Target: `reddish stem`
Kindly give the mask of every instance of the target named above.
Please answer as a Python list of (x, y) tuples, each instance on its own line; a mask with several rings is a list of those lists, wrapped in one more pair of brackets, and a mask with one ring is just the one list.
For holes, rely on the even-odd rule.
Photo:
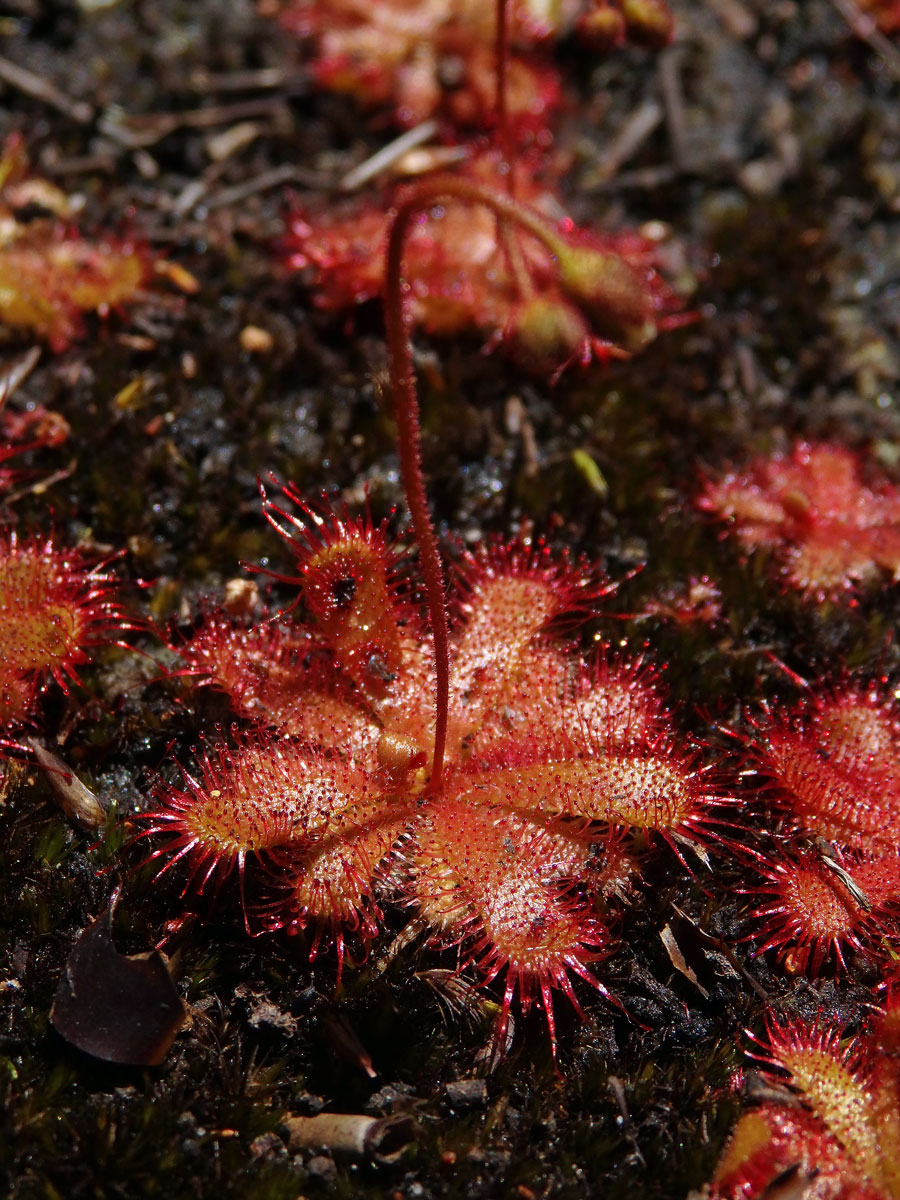
[(515, 191), (513, 173), (514, 167), (510, 133), (508, 103), (508, 82), (510, 51), (510, 16), (511, 0), (496, 0), (495, 60), (496, 80), (495, 98), (497, 141), (506, 170), (506, 190), (511, 197)]
[(412, 187), (399, 203), (388, 234), (384, 303), (387, 345), (402, 477), (414, 535), (419, 551), (434, 642), (436, 683), (435, 706), (436, 710), (433, 761), (428, 790), (435, 791), (440, 785), (445, 748), (449, 707), (449, 631), (442, 567), (434, 527), (428, 507), (422, 464), (420, 414), (404, 298), (410, 287), (403, 274), (403, 255), (410, 228), (417, 214), (435, 203), (450, 199), (487, 206), (501, 221), (517, 224), (544, 244), (552, 254), (557, 254), (564, 243), (538, 216), (519, 205), (514, 199), (467, 179), (436, 176)]
[[(508, 109), (508, 83), (510, 52), (510, 30), (511, 0), (496, 0), (495, 64), (496, 76), (495, 104), (496, 114), (496, 138), (501, 157), (501, 166), (504, 172), (506, 194), (513, 199), (516, 191), (514, 160)], [(510, 271), (520, 292), (526, 296), (533, 294), (533, 287), (525, 265), (522, 253), (508, 219), (497, 216), (498, 240), (504, 251)]]
[(402, 275), (403, 253), (410, 224), (419, 206), (415, 204), (401, 206), (392, 222), (388, 244), (384, 301), (387, 342), (402, 478), (414, 536), (419, 548), (435, 651), (436, 694), (435, 740), (429, 790), (437, 790), (442, 773), (449, 705), (449, 630), (442, 569), (435, 531), (428, 507), (421, 459), (421, 431), (418, 400), (403, 299), (407, 285)]

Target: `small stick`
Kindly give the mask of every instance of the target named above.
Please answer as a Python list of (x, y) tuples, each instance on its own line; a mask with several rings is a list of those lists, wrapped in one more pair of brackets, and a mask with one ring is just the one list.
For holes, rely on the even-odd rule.
[(688, 167), (690, 158), (687, 140), (687, 117), (680, 74), (682, 57), (682, 47), (674, 46), (661, 53), (658, 64), (658, 77), (663, 99), (674, 162), (679, 169), (684, 170)]
[(611, 179), (628, 160), (632, 158), (659, 125), (664, 115), (662, 106), (655, 100), (648, 100), (626, 119), (615, 138), (597, 162), (586, 184), (590, 186)]
[(725, 957), (730, 966), (742, 976), (759, 998), (768, 1003), (771, 998), (765, 988), (755, 980), (751, 974), (746, 970), (723, 939), (710, 934), (701, 927), (689, 914), (673, 903), (672, 908), (676, 914), (690, 924), (697, 934), (701, 941), (711, 946)]
[(284, 69), (273, 67), (266, 67), (258, 69), (238, 70), (233, 72), (221, 73), (198, 72), (192, 76), (191, 82), (196, 90), (208, 93), (223, 93), (235, 91), (266, 90), (280, 87), (290, 81), (290, 76)]
[(52, 177), (62, 177), (88, 173), (104, 172), (108, 174), (113, 172), (120, 153), (117, 149), (115, 153), (97, 153), (56, 159), (51, 162), (42, 164), (44, 173)]
[(288, 1135), (288, 1144), (291, 1151), (325, 1151), (353, 1158), (370, 1158), (380, 1164), (386, 1165), (397, 1161), (415, 1138), (415, 1124), (410, 1117), (403, 1115), (378, 1118), (364, 1115), (323, 1113), (312, 1117), (288, 1116), (284, 1122)]
[(105, 116), (98, 121), (98, 128), (100, 132), (130, 150), (142, 149), (155, 144), (179, 128), (201, 129), (234, 123), (256, 117), (270, 115), (284, 105), (281, 97), (262, 97), (244, 101), (203, 107), (178, 113), (156, 113), (115, 119)]
[(678, 177), (678, 169), (669, 163), (656, 166), (624, 171), (608, 178), (593, 178), (585, 184), (584, 191), (589, 192), (619, 192), (628, 189), (634, 189), (642, 191), (651, 191), (671, 182)]
[(607, 1088), (614, 1099), (619, 1110), (623, 1131), (628, 1132), (631, 1128), (632, 1124), (623, 1082), (617, 1075), (610, 1075), (607, 1080)]
[(0, 407), (2, 407), (5, 401), (14, 394), (31, 373), (42, 355), (40, 347), (34, 346), (7, 366), (3, 367), (0, 371)]
[(900, 53), (888, 37), (881, 32), (874, 19), (862, 11), (854, 0), (831, 0), (833, 7), (844, 17), (854, 34), (862, 40), (882, 59), (893, 78), (900, 81)]
[(422, 145), (433, 137), (438, 128), (437, 121), (427, 120), (404, 132), (347, 173), (340, 182), (339, 186), (342, 191), (352, 191), (367, 183), (373, 178), (390, 167), (407, 152)]
[(94, 119), (94, 108), (86, 102), (74, 100), (46, 79), (0, 55), (0, 80), (23, 93), (52, 107), (80, 124), (88, 124)]
[(739, 0), (710, 0), (710, 7), (731, 36), (740, 39), (748, 39), (754, 36), (758, 28), (758, 18)]
[(333, 190), (337, 185), (333, 179), (291, 164), (283, 164), (263, 172), (249, 180), (221, 190), (209, 198), (204, 205), (209, 211), (239, 203), (252, 196), (281, 186), (287, 183), (297, 183), (306, 187), (324, 190)]
[(85, 830), (96, 830), (104, 824), (107, 815), (95, 795), (58, 756), (51, 753), (34, 738), (28, 738), (27, 742), (44, 773), (65, 815)]
[(6, 505), (12, 505), (28, 495), (43, 495), (50, 487), (71, 477), (76, 467), (76, 460), (73, 459), (68, 466), (60, 469), (26, 487), (7, 495), (5, 501)]

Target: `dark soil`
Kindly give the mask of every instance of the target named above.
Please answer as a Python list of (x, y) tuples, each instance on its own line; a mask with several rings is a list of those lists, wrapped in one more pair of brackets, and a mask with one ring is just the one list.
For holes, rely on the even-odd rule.
[[(508, 1059), (488, 1073), (491, 1010), (479, 993), (467, 1000), (468, 1019), (448, 1010), (422, 973), (454, 964), (417, 944), (380, 971), (376, 960), (349, 966), (337, 992), (333, 955), (308, 963), (302, 939), (250, 939), (229, 896), (176, 931), (169, 948), (191, 1019), (159, 1068), (113, 1067), (75, 1051), (51, 1027), (48, 1012), (73, 942), (123, 882), (115, 936), (125, 953), (151, 948), (186, 908), (175, 879), (156, 884), (121, 820), (144, 806), (152, 779), (225, 715), (198, 703), (186, 681), (160, 681), (153, 662), (113, 649), (85, 674), (85, 691), (47, 701), (47, 742), (112, 808), (106, 836), (82, 833), (64, 818), (43, 775), (25, 765), (0, 810), (0, 1190), (18, 1200), (95, 1197), (455, 1197), (682, 1197), (708, 1180), (741, 1101), (733, 1077), (743, 1063), (743, 1028), (761, 1028), (761, 996), (694, 929), (725, 938), (758, 988), (793, 1010), (856, 1019), (873, 977), (863, 960), (838, 979), (791, 980), (739, 941), (743, 900), (727, 860), (690, 878), (672, 855), (656, 854), (601, 977), (635, 1020), (583, 989), (584, 1021), (561, 998), (558, 1070), (539, 1013), (519, 1021)], [(896, 588), (848, 605), (812, 606), (782, 593), (761, 561), (746, 565), (689, 504), (701, 474), (806, 436), (867, 448), (894, 478), (900, 473), (900, 194), (898, 81), (884, 61), (853, 36), (829, 0), (681, 0), (679, 41), (656, 62), (629, 50), (594, 68), (573, 45), (558, 52), (580, 95), (559, 138), (576, 152), (569, 199), (575, 217), (603, 226), (666, 222), (671, 276), (692, 292), (697, 323), (665, 335), (631, 363), (569, 375), (553, 390), (466, 343), (417, 342), (423, 369), (426, 470), (440, 528), (468, 541), (529, 526), (603, 563), (614, 579), (646, 564), (608, 603), (610, 612), (637, 613), (669, 586), (709, 572), (722, 586), (723, 620), (713, 627), (607, 617), (589, 629), (661, 660), (686, 727), (709, 739), (711, 721), (734, 724), (763, 696), (795, 694), (778, 660), (811, 680), (844, 668), (899, 681)], [(345, 321), (317, 312), (302, 281), (277, 264), (286, 198), (284, 188), (229, 193), (283, 164), (297, 165), (296, 188), (309, 201), (387, 139), (348, 102), (313, 91), (300, 50), (246, 0), (126, 0), (103, 7), (37, 0), (0, 3), (1, 52), (92, 107), (88, 121), (6, 88), (0, 132), (23, 131), (38, 170), (86, 198), (84, 227), (131, 225), (201, 281), (200, 294), (177, 301), (159, 291), (128, 318), (92, 322), (88, 339), (57, 358), (46, 352), (14, 404), (41, 403), (64, 414), (73, 434), (63, 449), (34, 456), (32, 470), (66, 476), (15, 501), (11, 520), (128, 552), (120, 570), (151, 585), (133, 597), (153, 620), (189, 619), (249, 562), (287, 566), (260, 509), (256, 478), (273, 471), (313, 497), (324, 489), (357, 504), (366, 486), (376, 517), (402, 504), (391, 430), (374, 383), (386, 360), (377, 308)], [(394, 1165), (290, 1153), (278, 1132), (287, 1112), (414, 1113), (417, 1143)], [(214, 128), (179, 127), (132, 151), (103, 132), (118, 110), (151, 116), (246, 102), (259, 135), (219, 165), (211, 157), (210, 140), (245, 117), (231, 112)], [(658, 127), (617, 170), (603, 170), (625, 120), (648, 100), (664, 105)], [(658, 933), (669, 923), (707, 995), (674, 969)], [(273, 335), (268, 353), (244, 352), (237, 335), (250, 324)], [(528, 456), (511, 398), (518, 397), (535, 434), (537, 461)], [(240, 72), (274, 69), (275, 86), (256, 86)], [(593, 459), (606, 485), (595, 487), (575, 450)], [(394, 913), (375, 960), (405, 919)], [(483, 1076), (485, 1088), (452, 1085)], [(362, 1069), (362, 1046), (378, 1075)]]

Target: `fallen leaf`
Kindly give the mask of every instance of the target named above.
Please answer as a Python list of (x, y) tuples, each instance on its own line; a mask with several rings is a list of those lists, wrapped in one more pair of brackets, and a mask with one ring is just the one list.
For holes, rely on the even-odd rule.
[(186, 1018), (186, 1009), (177, 992), (164, 956), (157, 950), (131, 956), (121, 955), (114, 946), (112, 931), (113, 915), (119, 892), (114, 893), (109, 908), (87, 927), (70, 953), (50, 1014), (53, 1026), (64, 1039), (81, 1050), (103, 1060), (127, 1065), (152, 1066), (161, 1063)]

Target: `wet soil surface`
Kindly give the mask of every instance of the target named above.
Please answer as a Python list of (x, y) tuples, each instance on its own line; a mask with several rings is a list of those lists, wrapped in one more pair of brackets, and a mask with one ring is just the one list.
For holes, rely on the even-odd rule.
[[(761, 1028), (761, 990), (796, 1011), (857, 1018), (875, 976), (863, 959), (838, 978), (790, 979), (742, 943), (740, 878), (726, 858), (690, 876), (671, 853), (654, 854), (601, 977), (630, 1016), (580, 986), (581, 1016), (560, 998), (557, 1066), (539, 1013), (518, 1019), (507, 1059), (488, 1070), (493, 994), (474, 993), (454, 1008), (429, 985), (427, 972), (456, 962), (415, 943), (382, 969), (377, 959), (406, 920), (395, 912), (369, 960), (348, 963), (338, 990), (332, 953), (309, 962), (304, 938), (248, 938), (233, 895), (214, 905), (180, 898), (177, 879), (155, 881), (122, 820), (144, 806), (153, 779), (228, 715), (144, 658), (112, 649), (85, 673), (85, 689), (46, 700), (45, 740), (113, 810), (105, 834), (85, 834), (65, 820), (42, 773), (26, 764), (0, 807), (0, 989), (1, 1189), (12, 1197), (432, 1197), (683, 1197), (707, 1181), (738, 1109), (744, 1027)], [(567, 43), (558, 50), (577, 97), (558, 137), (574, 154), (568, 198), (575, 217), (605, 227), (665, 222), (670, 270), (700, 319), (661, 337), (633, 362), (566, 375), (552, 390), (469, 341), (419, 341), (428, 483), (441, 530), (468, 541), (530, 528), (601, 563), (622, 584), (609, 613), (639, 613), (672, 586), (710, 573), (722, 591), (722, 619), (714, 625), (602, 616), (587, 630), (661, 661), (683, 725), (709, 740), (712, 722), (734, 724), (764, 696), (795, 694), (779, 662), (811, 679), (847, 669), (897, 682), (897, 591), (884, 588), (854, 604), (809, 605), (783, 592), (761, 560), (746, 564), (689, 503), (703, 474), (808, 436), (868, 450), (892, 478), (900, 465), (897, 377), (900, 364), (900, 114), (896, 68), (855, 37), (829, 0), (713, 0), (679, 4), (680, 38), (656, 62), (629, 50), (597, 66)], [(342, 320), (316, 310), (302, 279), (278, 263), (288, 178), (306, 203), (330, 203), (330, 184), (389, 138), (351, 104), (314, 90), (301, 49), (243, 0), (128, 0), (103, 6), (16, 0), (0, 5), (1, 54), (59, 86), (76, 108), (65, 111), (6, 86), (0, 133), (23, 132), (37, 170), (86, 199), (82, 227), (132, 227), (198, 278), (200, 293), (182, 298), (160, 288), (130, 315), (91, 322), (89, 338), (57, 357), (47, 352), (13, 402), (47, 405), (71, 423), (70, 441), (27, 464), (51, 483), (21, 491), (8, 513), (19, 529), (39, 528), (126, 553), (118, 569), (136, 581), (133, 604), (153, 621), (190, 620), (248, 562), (286, 566), (261, 513), (256, 480), (271, 471), (313, 497), (324, 490), (381, 516), (402, 503), (390, 425), (376, 384), (386, 359), (376, 306)], [(143, 952), (166, 936), (190, 1020), (159, 1067), (108, 1066), (68, 1046), (49, 1024), (50, 1005), (72, 944), (120, 882), (124, 889), (114, 927), (122, 952)], [(323, 1111), (414, 1116), (418, 1138), (395, 1162), (288, 1149), (284, 1117)], [(647, 104), (660, 110), (643, 142), (618, 155), (623, 126)], [(694, 924), (733, 945), (744, 974), (705, 950)], [(659, 936), (670, 924), (702, 990), (676, 969)], [(146, 116), (141, 146), (108, 133), (121, 114)], [(225, 156), (215, 140), (245, 120), (257, 128)], [(272, 335), (266, 350), (244, 350), (239, 333), (252, 325)], [(220, 107), (208, 123), (168, 117)], [(159, 643), (148, 633), (136, 641), (162, 661)]]

